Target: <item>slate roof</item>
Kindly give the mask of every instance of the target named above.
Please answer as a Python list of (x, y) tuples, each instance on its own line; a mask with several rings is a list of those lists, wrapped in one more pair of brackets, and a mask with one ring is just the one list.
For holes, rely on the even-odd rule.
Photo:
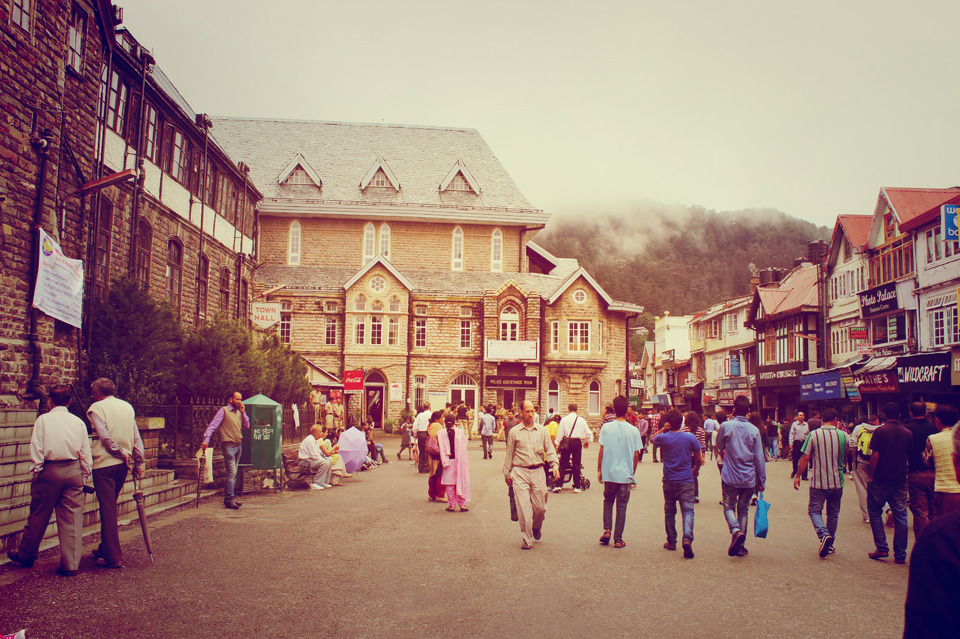
[[(251, 178), (266, 198), (339, 202), (377, 202), (401, 205), (446, 206), (542, 213), (525, 198), (478, 131), (470, 129), (401, 125), (215, 117), (212, 133), (233, 159), (245, 162), (251, 169)], [(279, 174), (299, 152), (322, 179), (322, 189), (309, 197), (277, 183)], [(359, 184), (378, 158), (382, 158), (400, 182), (400, 190), (368, 188), (362, 191)], [(477, 181), (480, 194), (440, 191), (440, 184), (459, 160)]]

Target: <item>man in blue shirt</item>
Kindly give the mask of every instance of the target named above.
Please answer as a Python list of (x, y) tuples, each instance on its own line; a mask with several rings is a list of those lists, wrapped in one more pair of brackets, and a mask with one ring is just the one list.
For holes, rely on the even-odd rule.
[(660, 447), (663, 464), (663, 483), (665, 526), (667, 539), (664, 548), (675, 551), (677, 538), (676, 521), (677, 504), (679, 500), (682, 516), (683, 530), (682, 545), (685, 558), (694, 558), (692, 547), (694, 522), (695, 480), (702, 463), (701, 445), (692, 433), (679, 431), (683, 422), (683, 417), (678, 409), (669, 409), (663, 418), (664, 425), (654, 437), (655, 443)]
[(743, 556), (747, 554), (743, 546), (746, 536), (750, 502), (754, 493), (763, 490), (765, 482), (765, 464), (760, 433), (756, 426), (750, 423), (747, 418), (750, 406), (749, 401), (746, 397), (739, 396), (734, 400), (733, 417), (720, 425), (717, 441), (717, 450), (723, 455), (724, 463), (721, 473), (724, 512), (732, 537), (728, 552), (728, 556)]
[[(615, 419), (602, 425), (599, 437), (598, 479), (604, 486), (603, 526), (604, 530), (599, 542), (605, 546), (610, 542), (612, 529), (615, 549), (625, 547), (622, 535), (625, 524), (626, 511), (632, 485), (642, 446), (639, 431), (625, 420), (629, 401), (623, 396), (617, 396), (613, 404)], [(613, 528), (613, 503), (616, 502), (616, 524)]]

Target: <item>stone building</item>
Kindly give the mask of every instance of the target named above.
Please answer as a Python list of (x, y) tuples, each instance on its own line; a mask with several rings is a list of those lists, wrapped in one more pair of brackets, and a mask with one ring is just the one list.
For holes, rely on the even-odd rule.
[(595, 421), (613, 396), (625, 392), (627, 323), (643, 309), (612, 299), (575, 260), (556, 258), (531, 240), (549, 218), (527, 201), (476, 130), (452, 128), (221, 118), (214, 119), (218, 139), (230, 154), (251, 166), (251, 178), (265, 193), (259, 212), (260, 261), (253, 284), (257, 297), (281, 303), (278, 334), (311, 365), (315, 382), (330, 394), (340, 391), (345, 371), (363, 371), (363, 401), (353, 403), (354, 410), (377, 421), (396, 420), (403, 410), (429, 401), (435, 409), (450, 400), (511, 405), (530, 398), (544, 409), (575, 403)]

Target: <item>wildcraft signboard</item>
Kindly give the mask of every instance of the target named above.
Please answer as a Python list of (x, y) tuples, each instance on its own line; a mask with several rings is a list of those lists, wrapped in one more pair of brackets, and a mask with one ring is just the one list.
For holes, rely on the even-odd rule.
[(901, 392), (951, 392), (951, 372), (950, 353), (945, 352), (917, 354), (898, 358), (896, 368), (897, 381)]
[(896, 281), (859, 293), (859, 295), (862, 317), (867, 318), (899, 309), (899, 304), (896, 285)]

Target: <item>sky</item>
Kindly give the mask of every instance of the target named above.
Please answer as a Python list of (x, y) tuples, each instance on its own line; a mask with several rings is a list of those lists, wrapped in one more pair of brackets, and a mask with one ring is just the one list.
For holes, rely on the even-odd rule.
[(556, 216), (603, 214), (635, 215), (645, 202), (702, 206), (709, 209), (773, 208), (820, 225), (832, 226), (838, 214), (872, 214), (880, 187), (946, 187), (960, 184), (957, 166), (960, 83), (957, 78), (959, 1), (891, 1), (601, 0), (574, 3), (567, 0), (365, 0), (265, 2), (249, 0), (115, 0), (123, 9), (123, 25), (145, 46), (195, 111), (223, 116), (444, 126), (478, 129), (532, 205)]

